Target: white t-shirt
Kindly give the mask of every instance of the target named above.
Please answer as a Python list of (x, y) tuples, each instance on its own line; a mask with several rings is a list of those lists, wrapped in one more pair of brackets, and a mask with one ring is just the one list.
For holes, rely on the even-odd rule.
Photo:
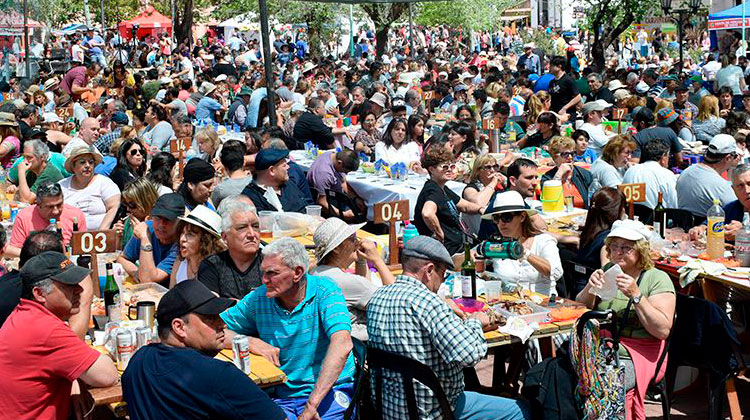
[(188, 57), (183, 57), (180, 62), (181, 67), (182, 65), (182, 70), (188, 69), (188, 73), (182, 76), (182, 77), (192, 81), (192, 80), (196, 80), (195, 79), (194, 67), (191, 61)]
[(80, 46), (78, 44), (74, 44), (71, 48), (72, 57), (71, 60), (77, 62), (82, 63), (84, 62), (85, 54), (84, 49)]
[(87, 225), (90, 230), (98, 230), (106, 213), (105, 200), (121, 194), (116, 184), (110, 178), (100, 175), (95, 175), (87, 187), (81, 190), (74, 189), (72, 186), (72, 176), (58, 182), (63, 191), (64, 203), (75, 207), (81, 210), (86, 217), (86, 221)]
[(563, 276), (563, 270), (557, 246), (557, 240), (551, 235), (545, 233), (535, 236), (530, 250), (531, 254), (546, 259), (550, 265), (550, 277), (545, 277), (540, 273), (527, 261), (522, 261), (507, 259), (493, 259), (493, 271), (500, 276), (503, 281), (508, 281), (516, 283), (535, 292), (547, 295), (556, 289), (556, 282)]
[(744, 77), (744, 73), (740, 67), (734, 65), (730, 65), (720, 69), (716, 74), (716, 83), (719, 88), (726, 86), (730, 87), (733, 91), (733, 95), (741, 95), (742, 93), (740, 86), (740, 80)]
[(702, 217), (706, 217), (707, 211), (713, 204), (713, 199), (720, 199), (722, 207), (737, 199), (736, 195), (732, 189), (729, 181), (724, 179), (712, 168), (704, 164), (699, 163), (691, 165), (684, 171), (680, 175), (676, 183), (676, 187), (680, 209), (688, 210), (695, 215)]
[(623, 178), (623, 183), (646, 183), (646, 196), (643, 204), (653, 209), (656, 205), (658, 201), (658, 193), (662, 191), (663, 197), (663, 206), (666, 208), (678, 208), (678, 202), (676, 188), (676, 175), (668, 169), (663, 167), (656, 161), (649, 161), (644, 163), (635, 165), (628, 169)]
[(600, 158), (594, 161), (590, 170), (592, 174), (599, 182), (602, 186), (615, 187), (623, 182), (623, 173), (612, 165), (608, 163), (603, 159)]
[(79, 147), (90, 147), (82, 138), (78, 137), (74, 137), (64, 146), (62, 150), (62, 154), (67, 158), (69, 157), (73, 150)]
[(386, 147), (385, 142), (380, 141), (375, 144), (375, 159), (378, 160), (382, 159), (392, 165), (393, 164), (399, 162), (405, 163), (407, 165), (412, 162), (419, 161), (420, 159), (420, 155), (418, 145), (414, 142), (410, 142), (403, 144), (397, 149), (393, 147), (393, 145)]
[(608, 136), (601, 125), (593, 125), (589, 123), (585, 123), (580, 126), (581, 130), (585, 131), (589, 134), (590, 138), (588, 148), (594, 151), (599, 159), (600, 155), (601, 157), (603, 147), (608, 143), (610, 139), (614, 135)]

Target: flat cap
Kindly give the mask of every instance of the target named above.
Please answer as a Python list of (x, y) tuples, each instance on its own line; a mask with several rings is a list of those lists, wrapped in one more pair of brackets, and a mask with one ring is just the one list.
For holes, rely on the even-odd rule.
[(419, 235), (409, 240), (405, 246), (402, 255), (445, 264), (453, 268), (454, 263), (449, 253), (443, 244), (433, 238), (427, 236)]
[(255, 170), (264, 170), (269, 168), (277, 163), (283, 159), (287, 158), (289, 154), (289, 150), (273, 149), (263, 149), (257, 153), (255, 161)]

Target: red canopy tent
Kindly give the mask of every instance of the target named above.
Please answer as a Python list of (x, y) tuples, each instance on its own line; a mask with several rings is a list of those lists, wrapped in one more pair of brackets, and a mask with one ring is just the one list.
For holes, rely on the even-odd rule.
[(131, 39), (131, 30), (134, 25), (138, 25), (136, 37), (139, 39), (147, 35), (157, 36), (162, 33), (171, 34), (172, 28), (172, 24), (171, 19), (161, 14), (150, 5), (140, 14), (131, 20), (121, 22), (118, 26), (121, 34), (124, 38)]

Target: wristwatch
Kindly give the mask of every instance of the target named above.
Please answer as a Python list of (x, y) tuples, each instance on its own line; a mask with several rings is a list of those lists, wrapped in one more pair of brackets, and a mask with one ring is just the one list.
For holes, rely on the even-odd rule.
[(633, 299), (633, 303), (637, 305), (638, 304), (641, 302), (643, 296), (644, 295), (640, 294), (636, 296), (633, 296), (632, 301)]
[(146, 245), (141, 245), (141, 250), (144, 251), (149, 252), (153, 251), (153, 247), (152, 244), (144, 244)]

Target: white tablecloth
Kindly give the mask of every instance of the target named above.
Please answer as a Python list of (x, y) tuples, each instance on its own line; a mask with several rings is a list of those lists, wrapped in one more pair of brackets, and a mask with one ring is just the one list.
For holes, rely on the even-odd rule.
[[(379, 176), (358, 171), (347, 175), (347, 183), (366, 203), (368, 210), (368, 219), (373, 220), (373, 206), (378, 203), (402, 200), (409, 200), (410, 218), (413, 221), (417, 199), (427, 178), (426, 176), (412, 175), (405, 180), (391, 180), (386, 175)], [(460, 196), (462, 194), (465, 184), (459, 182), (449, 181), (447, 185), (450, 189)]]

